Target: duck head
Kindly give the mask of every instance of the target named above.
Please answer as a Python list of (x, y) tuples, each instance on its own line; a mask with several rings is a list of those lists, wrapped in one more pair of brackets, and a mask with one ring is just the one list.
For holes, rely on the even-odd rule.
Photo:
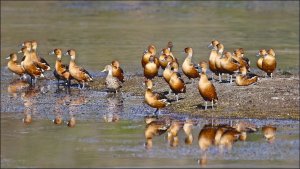
[(76, 53), (74, 49), (71, 49), (67, 51), (64, 55), (69, 56), (71, 56), (71, 60), (75, 60), (75, 57)]
[(112, 64), (111, 65), (117, 68), (121, 67), (120, 66), (120, 63), (116, 60), (112, 61)]
[(275, 52), (271, 47), (267, 52), (268, 54), (274, 56), (275, 58)]
[(265, 49), (260, 49), (256, 56), (258, 57), (267, 55), (267, 53)]
[(220, 43), (216, 45), (217, 50), (219, 54), (222, 54), (224, 50), (224, 45)]
[(212, 40), (212, 41), (208, 46), (208, 48), (212, 49), (210, 48), (216, 48), (216, 45), (220, 43), (219, 42), (218, 40)]
[(12, 53), (5, 59), (10, 59), (10, 60), (15, 62), (16, 60), (17, 62), (17, 54), (16, 53)]

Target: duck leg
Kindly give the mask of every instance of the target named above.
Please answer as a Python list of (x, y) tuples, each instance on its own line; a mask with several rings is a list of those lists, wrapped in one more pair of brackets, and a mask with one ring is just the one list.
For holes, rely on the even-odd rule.
[(205, 110), (207, 110), (207, 101), (205, 101)]
[(271, 73), (271, 80), (273, 77), (273, 73)]
[(178, 103), (179, 97), (178, 99), (178, 94), (176, 94), (176, 100)]
[(230, 75), (230, 85), (232, 82), (232, 75)]
[(85, 82), (83, 80), (83, 85), (81, 89), (84, 89), (85, 87)]
[(222, 76), (221, 78), (222, 74), (223, 73), (219, 73), (219, 81), (221, 84), (222, 80)]
[[(154, 111), (153, 115), (158, 116), (158, 115), (160, 112), (159, 111), (158, 107), (155, 112)], [(157, 112), (159, 112), (159, 113), (157, 115)]]
[(171, 95), (172, 90), (170, 88), (169, 91), (168, 95)]
[(212, 109), (214, 109), (213, 104), (213, 100), (211, 101)]

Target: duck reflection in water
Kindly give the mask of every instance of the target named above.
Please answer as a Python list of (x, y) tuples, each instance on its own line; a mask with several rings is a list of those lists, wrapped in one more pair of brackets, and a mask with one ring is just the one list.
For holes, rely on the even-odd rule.
[[(145, 118), (145, 122), (149, 122), (148, 124), (146, 123), (146, 126), (144, 134), (145, 136), (146, 141), (145, 144), (144, 143), (146, 149), (151, 149), (153, 146), (153, 140), (154, 136), (159, 136), (166, 132), (169, 129), (170, 125), (171, 125), (169, 120), (165, 119), (159, 119), (155, 120), (155, 119), (150, 117), (150, 118), (146, 120)], [(153, 119), (151, 120), (153, 121), (149, 121), (149, 119)]]
[(275, 137), (277, 128), (271, 125), (266, 125), (262, 127), (262, 131), (266, 140), (269, 142), (267, 143), (273, 143), (275, 141)]
[(104, 121), (107, 122), (116, 122), (120, 120), (120, 116), (119, 113), (123, 112), (123, 110), (124, 108), (122, 95), (117, 95), (112, 93), (108, 93), (106, 97), (107, 101), (106, 110), (105, 114), (103, 116)]
[(10, 95), (15, 98), (19, 97), (18, 96), (18, 93), (24, 93), (24, 92), (27, 88), (27, 91), (30, 85), (26, 80), (21, 80), (17, 79), (13, 81), (8, 85), (8, 86), (7, 90)]

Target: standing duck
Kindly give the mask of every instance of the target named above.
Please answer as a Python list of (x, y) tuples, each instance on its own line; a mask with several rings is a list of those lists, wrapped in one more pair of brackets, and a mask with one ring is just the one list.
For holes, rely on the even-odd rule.
[(151, 55), (149, 58), (149, 62), (145, 65), (144, 70), (144, 77), (147, 79), (152, 79), (156, 76), (158, 75), (158, 68), (154, 61), (155, 57)]
[(153, 92), (152, 90), (153, 84), (151, 80), (146, 80), (146, 83), (147, 89), (145, 93), (145, 102), (150, 106), (157, 109), (156, 110), (154, 113), (156, 115), (157, 115), (156, 113), (157, 111), (160, 112), (160, 109), (165, 107), (171, 103), (167, 102), (167, 98), (164, 96), (158, 93)]
[[(77, 65), (75, 62), (76, 53), (75, 50), (71, 49), (64, 54), (70, 56), (71, 58), (69, 66), (69, 71), (71, 76), (80, 83), (82, 83), (82, 88), (83, 90), (85, 86), (85, 82), (88, 82), (93, 80), (91, 75), (90, 75), (88, 71), (87, 71), (83, 68)], [(79, 86), (81, 85), (79, 84), (78, 84)]]
[(250, 70), (250, 60), (248, 58), (244, 57), (244, 49), (242, 48), (237, 48), (239, 49), (235, 49), (233, 55), (233, 59), (234, 59), (239, 62), (239, 63), (241, 66), (245, 66), (248, 71)]
[[(219, 74), (216, 66), (217, 50), (217, 46), (219, 43), (219, 41), (215, 40), (213, 40), (208, 47), (208, 48), (212, 48), (210, 53), (209, 60), (209, 68), (213, 73), (218, 74)], [(212, 74), (212, 79), (214, 79), (213, 76)]]
[(175, 93), (176, 97), (176, 101), (178, 102), (178, 93), (185, 93), (186, 91), (186, 86), (182, 78), (181, 79), (181, 75), (177, 72), (173, 72), (171, 76), (169, 81), (169, 85), (172, 91)]
[(170, 52), (168, 48), (164, 48), (162, 51), (162, 53), (160, 57), (159, 56), (159, 61), (160, 67), (164, 70), (166, 67), (168, 63), (168, 62), (172, 62), (173, 60), (173, 58), (170, 54)]
[(247, 86), (252, 84), (256, 82), (257, 82), (258, 78), (258, 76), (255, 76), (251, 78), (252, 77), (248, 77), (247, 74), (246, 76), (247, 70), (245, 66), (243, 66), (239, 68), (240, 72), (242, 73), (236, 76), (236, 80), (235, 81), (238, 86)]
[(70, 84), (71, 76), (69, 70), (69, 65), (63, 64), (62, 65), (62, 61), (61, 59), (62, 53), (61, 49), (54, 49), (53, 51), (48, 54), (51, 55), (55, 54), (56, 55), (55, 70), (54, 69), (53, 73), (56, 78), (58, 82), (58, 87), (59, 85), (59, 80), (65, 80), (70, 88)]
[(120, 65), (119, 61), (113, 60), (111, 66), (112, 64), (112, 75), (117, 78), (119, 79), (119, 81), (123, 83), (124, 81), (124, 74), (123, 70), (120, 66)]
[(187, 53), (187, 56), (183, 63), (182, 68), (184, 74), (185, 74), (190, 80), (191, 78), (194, 83), (194, 78), (200, 77), (199, 76), (199, 75), (198, 71), (196, 67), (192, 62), (192, 59), (193, 51), (191, 47), (188, 47), (184, 49), (185, 53)]
[(121, 83), (118, 78), (113, 76), (113, 66), (111, 65), (106, 65), (104, 70), (101, 71), (103, 72), (108, 71), (108, 75), (107, 75), (105, 83), (106, 83), (106, 87), (110, 90), (114, 90), (117, 93), (120, 88), (121, 88), (121, 84), (119, 83)]
[(230, 83), (232, 83), (232, 75), (236, 72), (238, 71), (240, 66), (238, 62), (232, 58), (232, 54), (229, 52), (225, 52), (223, 56), (222, 55), (221, 64), (222, 69), (226, 74), (227, 72), (230, 76)]
[(45, 59), (39, 56), (37, 52), (37, 41), (33, 40), (31, 42), (31, 49), (34, 54), (35, 52), (36, 58), (37, 60), (42, 63), (48, 66), (50, 71), (50, 66)]
[(18, 63), (17, 58), (17, 54), (15, 53), (13, 53), (9, 55), (10, 56), (5, 59), (9, 59), (7, 66), (9, 70), (15, 74), (19, 75), (21, 79), (23, 76), (24, 78), (25, 72), (24, 68), (20, 65)]
[(214, 86), (208, 79), (207, 75), (206, 74), (207, 67), (207, 63), (203, 61), (204, 62), (200, 62), (200, 67), (202, 68), (202, 72), (200, 74), (200, 79), (198, 85), (198, 89), (201, 95), (205, 101), (205, 110), (207, 110), (207, 101), (210, 101), (212, 104), (212, 109), (213, 107), (213, 103), (217, 101), (218, 99), (215, 87)]
[(260, 49), (257, 55), (256, 55), (258, 58), (257, 63), (257, 67), (262, 70), (263, 70), (262, 67), (263, 56), (267, 54), (266, 50), (265, 49), (261, 49), (261, 51)]
[(275, 53), (273, 49), (269, 49), (267, 52), (267, 54), (263, 55), (262, 66), (262, 70), (266, 72), (268, 76), (272, 78), (273, 77), (273, 73), (276, 68), (277, 62), (276, 63)]
[(222, 70), (221, 62), (222, 56), (224, 49), (224, 45), (220, 43), (216, 45), (217, 51), (217, 55), (215, 59), (216, 74), (217, 73), (219, 77), (219, 81), (221, 84), (222, 80), (222, 73), (225, 73), (223, 69)]
[(158, 69), (160, 65), (159, 62), (158, 58), (154, 55), (156, 55), (156, 47), (153, 45), (149, 45), (147, 50), (144, 53), (142, 57), (141, 63), (142, 63), (143, 68), (145, 68), (146, 64), (150, 61), (150, 57), (153, 56), (153, 61), (156, 65)]
[(22, 47), (22, 49), (17, 53), (23, 53), (24, 57), (24, 59), (21, 63), (21, 65), (25, 71), (31, 78), (31, 85), (35, 84), (36, 82), (36, 78), (40, 77), (44, 77), (44, 76), (41, 69), (37, 66), (36, 62), (34, 62), (32, 61), (30, 52), (25, 48), (27, 47)]

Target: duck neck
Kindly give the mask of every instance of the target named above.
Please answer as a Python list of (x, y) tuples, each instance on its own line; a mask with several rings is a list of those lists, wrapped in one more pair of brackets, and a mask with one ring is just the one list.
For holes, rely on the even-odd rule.
[(61, 63), (61, 55), (57, 55), (57, 61), (60, 61)]

